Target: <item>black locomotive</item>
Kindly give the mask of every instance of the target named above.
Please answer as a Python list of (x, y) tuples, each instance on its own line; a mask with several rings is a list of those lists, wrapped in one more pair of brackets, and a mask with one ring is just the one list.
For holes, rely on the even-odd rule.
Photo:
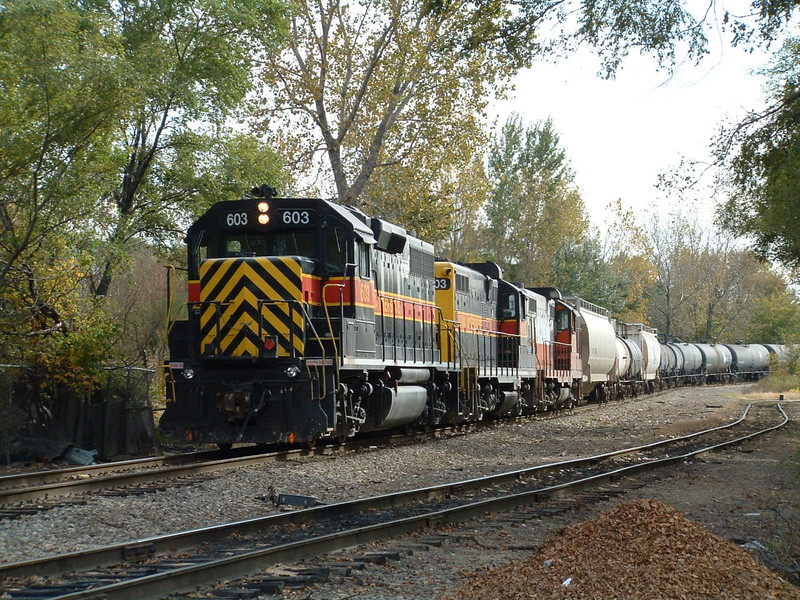
[[(601, 398), (653, 387), (660, 359), (652, 330), (618, 323), (581, 299), (566, 299), (554, 288), (528, 289), (504, 280), (496, 263), (466, 265), (436, 260), (433, 246), (396, 225), (329, 201), (309, 198), (278, 198), (264, 185), (240, 200), (217, 203), (191, 226), (187, 235), (189, 293), (186, 318), (170, 323), (168, 360), (165, 365), (167, 405), (159, 424), (162, 431), (180, 439), (226, 446), (239, 442), (311, 444), (321, 438), (346, 438), (360, 432), (470, 421), (572, 405), (585, 396)], [(640, 369), (632, 372), (637, 355)]]

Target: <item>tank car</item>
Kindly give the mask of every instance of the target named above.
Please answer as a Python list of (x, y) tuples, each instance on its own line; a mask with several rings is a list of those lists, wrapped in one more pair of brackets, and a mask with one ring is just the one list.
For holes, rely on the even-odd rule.
[(672, 343), (660, 343), (661, 351), (661, 360), (659, 366), (659, 378), (663, 385), (672, 386), (678, 385), (681, 381), (680, 378), (684, 371), (684, 357), (683, 353), (677, 345)]
[(783, 344), (762, 344), (768, 351), (771, 355), (775, 355), (776, 359), (780, 360), (784, 358), (787, 352), (787, 346)]
[(726, 344), (732, 355), (732, 361), (731, 370), (741, 379), (751, 381), (756, 380), (763, 376), (768, 370), (769, 366), (769, 351), (765, 346), (758, 344)]
[(657, 339), (656, 330), (641, 323), (627, 323), (617, 322), (618, 337), (633, 343), (641, 356), (641, 368), (636, 376), (637, 385), (641, 386), (641, 390), (653, 391), (659, 376), (659, 370), (661, 363), (661, 356), (662, 348)]
[(705, 379), (702, 372), (703, 364), (703, 359), (702, 354), (697, 346), (691, 343), (680, 342), (673, 345), (677, 351), (681, 353), (683, 360), (683, 367), (679, 374), (680, 378), (685, 382), (690, 383), (700, 383)]
[(695, 345), (700, 351), (702, 358), (701, 372), (705, 375), (707, 381), (720, 383), (732, 380), (730, 370), (732, 362), (732, 355), (729, 349), (725, 345), (719, 344), (708, 344), (702, 343)]
[(614, 324), (607, 310), (577, 297), (565, 298), (565, 302), (573, 309), (577, 319), (580, 339), (580, 352), (582, 364), (582, 379), (581, 392), (582, 396), (593, 400), (602, 401), (616, 393), (616, 374), (618, 367), (617, 341)]

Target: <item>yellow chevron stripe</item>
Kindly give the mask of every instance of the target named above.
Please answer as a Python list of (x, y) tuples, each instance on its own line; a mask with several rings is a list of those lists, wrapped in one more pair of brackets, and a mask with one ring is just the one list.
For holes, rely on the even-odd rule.
[[(217, 287), (219, 283), (227, 278), (232, 279), (230, 272), (236, 269), (238, 265), (235, 261), (226, 261), (218, 268), (214, 277), (206, 283), (204, 282), (201, 291), (201, 301), (211, 300), (215, 300), (219, 298), (212, 299), (207, 297), (211, 290)], [(220, 296), (221, 297), (227, 297), (224, 289)], [(203, 279), (202, 274), (201, 276), (201, 282)]]
[[(236, 323), (230, 323), (243, 304), (252, 307), (251, 313), (258, 312), (259, 297), (244, 286), (228, 306), (221, 306), (220, 329), (230, 328), (223, 339), (219, 340), (221, 351), (233, 356), (258, 356), (260, 349), (255, 342), (259, 328), (258, 319), (251, 314), (241, 314)], [(201, 293), (201, 301), (209, 302), (230, 297), (244, 279), (252, 282), (264, 293), (259, 295), (268, 298), (280, 298), (279, 293), (265, 278), (247, 263), (233, 260), (222, 263), (212, 279), (204, 283)], [(297, 307), (290, 307), (290, 302), (262, 305), (261, 314), (265, 335), (278, 335), (278, 356), (289, 356), (291, 332), (286, 320), (290, 312), (299, 331), (303, 331), (304, 319)], [(302, 300), (301, 289), (284, 275), (271, 260), (258, 260), (262, 269), (286, 290), (293, 299)], [(215, 317), (216, 311), (212, 306), (208, 306), (201, 316), (201, 327), (205, 327)], [(297, 352), (302, 353), (305, 345), (301, 334), (293, 337), (293, 346)], [(302, 277), (299, 264), (291, 259), (282, 259), (285, 264)], [(215, 339), (216, 328), (212, 328), (203, 341), (206, 345)], [(217, 298), (209, 298), (208, 293), (221, 283), (222, 285)], [(235, 349), (231, 347), (237, 338), (241, 338)], [(243, 331), (250, 332), (242, 338)]]
[(248, 338), (244, 338), (241, 342), (231, 353), (234, 356), (258, 356), (259, 351), (255, 344)]

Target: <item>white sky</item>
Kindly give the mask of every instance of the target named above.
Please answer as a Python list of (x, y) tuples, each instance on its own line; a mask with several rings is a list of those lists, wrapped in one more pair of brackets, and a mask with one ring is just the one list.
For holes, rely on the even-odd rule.
[[(654, 58), (634, 56), (627, 58), (614, 81), (598, 78), (599, 59), (587, 52), (550, 64), (539, 64), (517, 76), (514, 98), (496, 106), (501, 125), (510, 111), (518, 112), (526, 125), (551, 117), (576, 174), (576, 180), (593, 221), (599, 225), (607, 216), (606, 206), (620, 198), (625, 206), (638, 212), (648, 205), (660, 213), (667, 213), (675, 199), (669, 199), (655, 187), (659, 173), (677, 167), (682, 156), (692, 160), (708, 160), (710, 140), (726, 116), (738, 118), (763, 104), (762, 79), (751, 72), (766, 65), (768, 58), (765, 54), (751, 55), (721, 44), (697, 66), (686, 64), (677, 67), (672, 77), (665, 72), (657, 72)], [(712, 214), (710, 200), (706, 217)]]

